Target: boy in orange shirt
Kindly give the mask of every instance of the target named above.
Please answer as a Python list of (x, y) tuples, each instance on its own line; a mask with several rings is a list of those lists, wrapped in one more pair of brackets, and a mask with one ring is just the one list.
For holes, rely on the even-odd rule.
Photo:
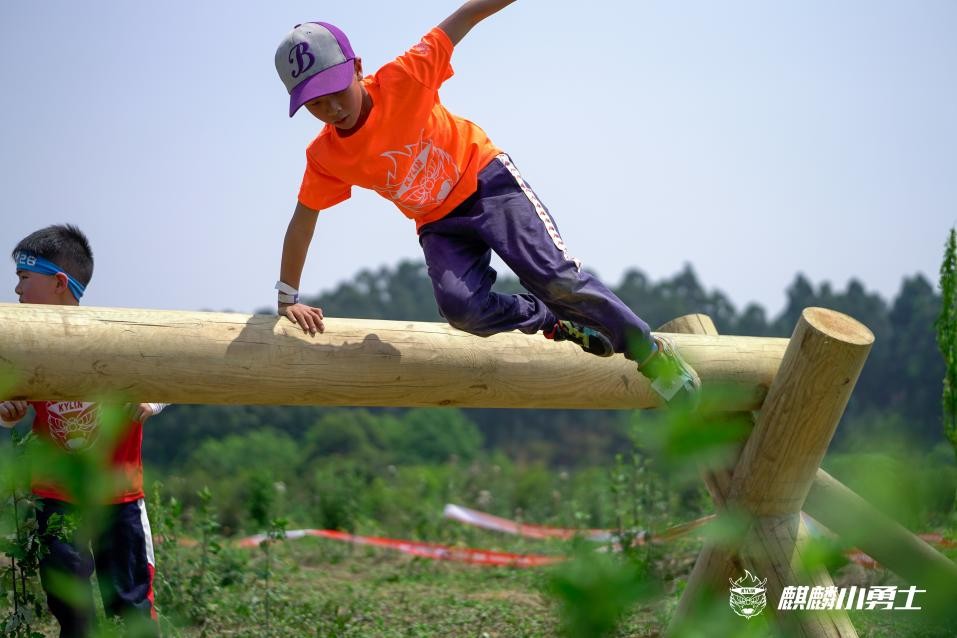
[[(695, 404), (700, 386), (698, 376), (666, 338), (653, 336), (648, 325), (570, 255), (549, 213), (512, 162), (476, 124), (450, 113), (439, 101), (438, 89), (453, 73), (450, 63), (453, 48), (476, 24), (515, 0), (469, 0), (404, 54), (366, 78), (345, 34), (330, 23), (314, 22), (297, 25), (281, 42), (275, 56), (276, 68), (290, 95), (290, 118), (302, 106), (326, 125), (307, 149), (307, 164), (294, 213), (285, 236), (280, 274), (278, 311), (312, 334), (324, 331), (322, 310), (299, 303), (298, 291), (302, 270), (319, 211), (349, 198), (353, 185), (372, 189), (391, 201), (415, 223), (440, 312), (452, 326), (482, 337), (515, 329), (530, 334), (542, 331), (548, 339), (572, 341), (598, 357), (621, 353), (633, 360), (664, 400)], [(496, 275), (489, 262), (493, 249), (518, 276), (528, 294), (502, 294), (491, 291)]]

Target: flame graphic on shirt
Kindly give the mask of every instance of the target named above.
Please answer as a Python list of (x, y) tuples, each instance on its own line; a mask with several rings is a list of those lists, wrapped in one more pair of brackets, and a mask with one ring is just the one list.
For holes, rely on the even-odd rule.
[(88, 449), (96, 440), (99, 432), (98, 423), (98, 410), (96, 405), (92, 403), (74, 402), (49, 403), (48, 410), (49, 433), (52, 439), (61, 447), (71, 452)]
[(431, 139), (423, 139), (423, 128), (416, 143), (407, 145), (401, 150), (384, 152), (381, 156), (391, 160), (392, 168), (388, 171), (386, 186), (375, 188), (381, 195), (391, 198), (404, 208), (417, 212), (430, 210), (445, 200), (458, 180), (460, 173), (451, 155), (443, 149), (436, 147)]

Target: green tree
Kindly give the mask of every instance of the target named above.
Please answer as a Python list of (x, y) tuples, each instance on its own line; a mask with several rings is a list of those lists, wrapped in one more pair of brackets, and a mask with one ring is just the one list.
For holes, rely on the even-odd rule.
[(938, 345), (944, 358), (946, 369), (943, 382), (942, 405), (944, 432), (957, 454), (957, 232), (953, 227), (949, 234), (940, 271), (940, 285), (942, 297), (941, 308), (936, 323)]
[(280, 479), (288, 479), (302, 457), (299, 444), (286, 434), (260, 425), (259, 429), (243, 434), (232, 434), (222, 439), (206, 439), (192, 454), (190, 465), (203, 469), (208, 476), (216, 480), (227, 479), (234, 479), (241, 473), (263, 472)]
[(389, 431), (396, 427), (396, 418), (382, 411), (375, 412), (365, 409), (343, 409), (328, 412), (321, 418), (306, 432), (304, 444), (305, 454), (304, 461), (308, 464), (314, 464), (325, 458), (332, 457), (351, 458), (362, 463), (373, 464), (383, 462), (383, 458), (390, 456), (390, 446), (387, 440)]
[(392, 447), (399, 461), (405, 463), (443, 463), (454, 457), (464, 460), (470, 460), (476, 457), (481, 449), (483, 440), (480, 431), (470, 419), (460, 410), (451, 408), (439, 409), (420, 408), (407, 411), (401, 420), (401, 427), (391, 432), (393, 438)]
[(653, 285), (644, 274), (636, 270), (626, 272), (622, 283), (614, 289), (615, 293), (644, 320), (654, 328), (674, 318), (691, 313), (704, 313), (710, 315), (720, 330), (726, 332), (735, 324), (735, 309), (727, 297), (719, 291), (708, 292), (701, 284), (691, 264), (686, 264), (682, 270), (671, 278)]
[(882, 412), (897, 412), (908, 425), (908, 433), (923, 444), (933, 445), (943, 441), (939, 424), (938, 398), (940, 396), (945, 367), (935, 343), (933, 325), (940, 312), (940, 299), (935, 293), (933, 283), (922, 275), (918, 274), (905, 279), (888, 315), (894, 331), (892, 337), (876, 344), (866, 367), (872, 367), (880, 376), (879, 383), (870, 387), (871, 392), (862, 398), (875, 409)]
[(323, 307), (329, 316), (377, 319), (396, 319), (416, 321), (441, 321), (435, 302), (431, 281), (427, 275), (425, 263), (403, 260), (394, 269), (383, 267), (377, 271), (363, 270), (352, 281), (341, 284), (332, 291), (304, 299), (307, 304)]
[(786, 291), (787, 301), (786, 307), (773, 323), (772, 334), (783, 337), (789, 337), (792, 333), (802, 311), (807, 307), (827, 304), (819, 299), (821, 295), (815, 294), (813, 286), (809, 280), (800, 272)]
[(738, 317), (728, 334), (747, 336), (771, 336), (771, 328), (764, 308), (756, 303), (749, 303)]

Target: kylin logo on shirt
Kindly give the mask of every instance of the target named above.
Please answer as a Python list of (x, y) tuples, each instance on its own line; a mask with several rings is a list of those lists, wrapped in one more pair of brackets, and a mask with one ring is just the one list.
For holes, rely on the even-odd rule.
[(98, 421), (99, 411), (96, 404), (80, 402), (57, 402), (48, 405), (49, 431), (51, 438), (61, 447), (71, 452), (87, 449), (95, 442), (99, 434)]
[(459, 178), (459, 171), (451, 155), (443, 149), (436, 147), (431, 139), (423, 139), (423, 131), (420, 131), (419, 140), (415, 143), (406, 145), (404, 150), (389, 151), (381, 155), (392, 161), (392, 167), (387, 173), (387, 180), (385, 186), (374, 189), (382, 195), (392, 199), (405, 208), (417, 212), (430, 210), (446, 199)]

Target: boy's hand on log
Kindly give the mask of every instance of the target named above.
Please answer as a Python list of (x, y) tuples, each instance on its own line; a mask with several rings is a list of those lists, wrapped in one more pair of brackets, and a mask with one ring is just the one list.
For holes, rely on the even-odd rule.
[(157, 413), (154, 409), (153, 405), (149, 403), (140, 403), (131, 405), (130, 408), (133, 420), (142, 423)]
[(28, 408), (28, 402), (24, 401), (4, 401), (0, 403), (0, 424), (4, 427), (11, 428), (17, 422), (25, 416)]
[(291, 304), (278, 303), (278, 313), (285, 316), (292, 322), (297, 325), (304, 331), (314, 336), (318, 333), (324, 332), (323, 313), (321, 308), (312, 307), (301, 303)]

